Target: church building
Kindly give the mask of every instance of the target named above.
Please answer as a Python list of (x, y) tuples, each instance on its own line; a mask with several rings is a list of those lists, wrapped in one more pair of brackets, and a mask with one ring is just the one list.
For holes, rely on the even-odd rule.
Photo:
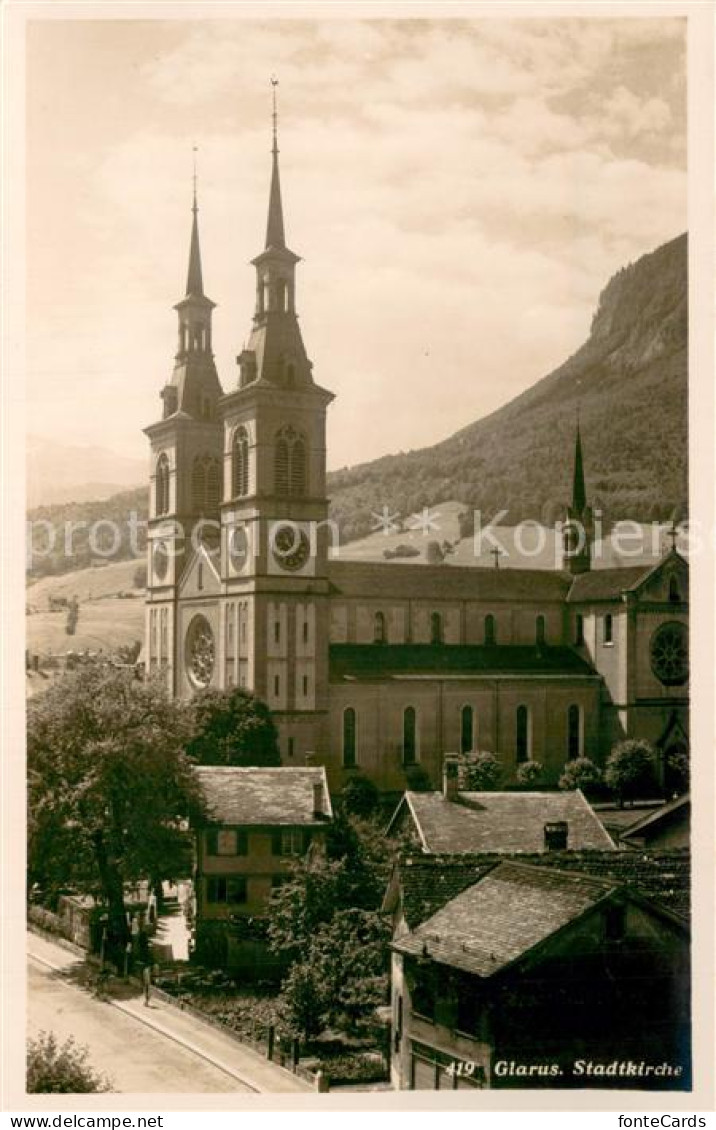
[(274, 113), (271, 181), (265, 247), (255, 258), (256, 302), (249, 336), (237, 359), (239, 371), (224, 393), (212, 354), (213, 303), (204, 292), (195, 189), (186, 295), (177, 303), (178, 340), (172, 375), (162, 391), (162, 418), (145, 429), (152, 449), (145, 663), (150, 674), (162, 673), (172, 694), (185, 699), (201, 687), (244, 687), (268, 703), (279, 731), (283, 765), (304, 765), (308, 755), (325, 769), (333, 792), (359, 771), (387, 791), (402, 792), (419, 772), (439, 788), (444, 753), (487, 749), (500, 755), (508, 784), (523, 761), (538, 760), (555, 784), (567, 760), (586, 755), (602, 765), (614, 743), (626, 737), (645, 737), (658, 748), (662, 772), (671, 754), (688, 752), (688, 566), (673, 547), (657, 564), (594, 569), (589, 538), (577, 535), (590, 527), (581, 440), (577, 427), (573, 487), (563, 569), (469, 567), (443, 564), (350, 561), (350, 547), (333, 546), (326, 486), (326, 413), (334, 395), (316, 381), (298, 326), (296, 277), (299, 258), (286, 244)]

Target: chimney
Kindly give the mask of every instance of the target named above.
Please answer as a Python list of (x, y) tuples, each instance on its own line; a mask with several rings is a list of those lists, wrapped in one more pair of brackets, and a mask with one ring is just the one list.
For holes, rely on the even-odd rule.
[(457, 797), (459, 781), (458, 780), (459, 758), (457, 754), (445, 754), (443, 761), (443, 785), (442, 790), (444, 799), (453, 800)]
[(325, 815), (323, 803), (323, 784), (321, 780), (313, 782), (313, 812), (314, 818), (321, 818)]
[(548, 822), (544, 826), (544, 838), (545, 850), (549, 852), (556, 851), (566, 850), (568, 845), (568, 823), (565, 821)]

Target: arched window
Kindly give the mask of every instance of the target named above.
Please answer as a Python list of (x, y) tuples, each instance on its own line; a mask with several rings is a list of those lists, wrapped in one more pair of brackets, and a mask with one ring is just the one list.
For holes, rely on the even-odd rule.
[(540, 614), (536, 617), (535, 630), (536, 643), (538, 647), (545, 644), (545, 616)]
[(374, 614), (373, 637), (374, 643), (383, 644), (386, 638), (385, 625), (385, 617), (383, 612), (379, 611)]
[(307, 476), (308, 460), (306, 442), (290, 425), (278, 431), (275, 447), (275, 490), (277, 495), (283, 496), (290, 495), (300, 497), (307, 494)]
[(157, 461), (155, 483), (155, 512), (158, 517), (169, 512), (169, 462), (166, 454), (162, 454)]
[(466, 705), (461, 708), (461, 728), (460, 749), (463, 754), (471, 752), (474, 748), (475, 744), (474, 739), (474, 712), (472, 706)]
[(306, 495), (306, 450), (304, 441), (299, 437), (295, 442), (291, 451), (289, 488), (292, 495), (300, 497)]
[(530, 759), (530, 737), (529, 712), (527, 706), (523, 705), (518, 705), (516, 713), (516, 757), (517, 763), (521, 763)]
[(677, 578), (675, 576), (671, 576), (669, 580), (669, 602), (677, 603), (681, 601), (681, 595)]
[(573, 704), (568, 707), (567, 716), (567, 755), (569, 760), (577, 758), (581, 756), (581, 716), (580, 706)]
[(354, 708), (348, 706), (343, 713), (343, 766), (348, 769), (356, 766), (356, 713)]
[(584, 642), (584, 619), (582, 614), (577, 614), (575, 622), (575, 646), (583, 646)]
[(430, 627), (431, 641), (432, 644), (438, 644), (442, 643), (443, 634), (442, 623), (442, 618), (439, 612), (433, 612), (431, 615)]
[(217, 511), (221, 500), (220, 465), (218, 460), (209, 456), (197, 456), (194, 461), (192, 472), (192, 497), (193, 509), (198, 514), (203, 515)]
[(248, 434), (245, 427), (241, 426), (235, 430), (232, 447), (232, 497), (243, 497), (249, 493), (249, 447)]
[(485, 618), (484, 623), (484, 643), (488, 646), (492, 646), (496, 644), (497, 640), (495, 619), (492, 614), (488, 614)]
[(407, 766), (415, 764), (417, 759), (417, 722), (416, 711), (414, 707), (409, 706), (404, 710), (403, 721), (403, 763)]
[(606, 614), (603, 623), (603, 640), (604, 644), (613, 644), (613, 618), (611, 614)]

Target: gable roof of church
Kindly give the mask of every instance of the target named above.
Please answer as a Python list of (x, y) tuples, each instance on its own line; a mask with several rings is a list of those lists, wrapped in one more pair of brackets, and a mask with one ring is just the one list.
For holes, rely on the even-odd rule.
[(672, 550), (656, 562), (645, 563), (638, 565), (597, 569), (575, 576), (567, 597), (568, 603), (617, 600), (626, 592), (636, 591), (652, 576), (658, 573), (666, 563), (676, 560), (687, 569), (688, 564), (678, 551)]
[(599, 678), (590, 664), (571, 648), (559, 646), (515, 645), (375, 644), (331, 644), (329, 648), (329, 676), (331, 681), (355, 680), (372, 682), (415, 677), (429, 677), (444, 678), (452, 676), (463, 678), (488, 676), (558, 677), (562, 676)]
[(439, 565), (420, 563), (407, 564), (390, 562), (359, 562), (346, 560), (328, 562), (327, 572), (332, 593), (350, 597), (367, 597), (372, 600), (401, 599), (447, 600), (468, 599), (483, 601), (511, 601), (521, 599), (533, 604), (548, 601), (564, 601), (572, 579), (568, 573), (544, 569), (496, 568), (457, 566), (446, 562)]
[(614, 843), (580, 790), (556, 792), (475, 792), (460, 790), (453, 799), (445, 797), (442, 792), (406, 792), (388, 827), (388, 833), (396, 823), (403, 806), (407, 808), (426, 853), (474, 853), (479, 852), (540, 853), (545, 851), (544, 827), (546, 823), (566, 821), (568, 825), (568, 846), (569, 850), (590, 849), (614, 850)]

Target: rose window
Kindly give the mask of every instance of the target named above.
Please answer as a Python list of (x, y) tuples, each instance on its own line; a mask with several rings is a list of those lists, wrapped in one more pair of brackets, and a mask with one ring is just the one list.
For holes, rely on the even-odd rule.
[(684, 624), (677, 622), (669, 622), (664, 624), (657, 630), (652, 638), (650, 651), (652, 671), (662, 684), (669, 686), (683, 685), (687, 680), (689, 673), (688, 630)]

